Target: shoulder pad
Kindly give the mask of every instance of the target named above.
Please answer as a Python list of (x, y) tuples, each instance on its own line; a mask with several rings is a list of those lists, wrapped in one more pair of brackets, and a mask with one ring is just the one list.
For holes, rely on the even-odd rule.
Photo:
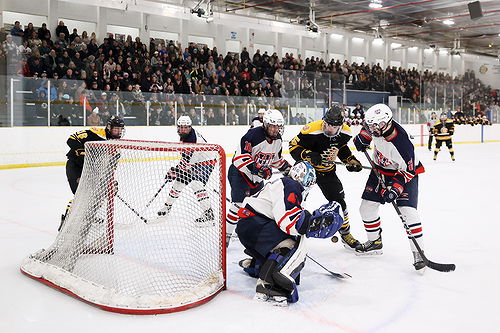
[(105, 139), (107, 138), (106, 135), (105, 129), (103, 128), (101, 128), (93, 127), (88, 130), (95, 134)]
[(348, 134), (346, 135), (352, 136), (352, 132), (350, 128), (347, 124), (343, 124), (342, 128), (341, 129), (341, 133)]
[(319, 134), (323, 132), (322, 130), (323, 120), (319, 120), (314, 122), (306, 124), (301, 130), (301, 134)]

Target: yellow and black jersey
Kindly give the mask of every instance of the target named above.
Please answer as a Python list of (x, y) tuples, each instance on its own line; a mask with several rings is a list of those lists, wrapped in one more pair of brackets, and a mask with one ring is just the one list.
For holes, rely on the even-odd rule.
[(82, 130), (75, 133), (70, 136), (67, 141), (67, 145), (70, 147), (70, 151), (66, 155), (69, 159), (74, 161), (83, 167), (84, 157), (85, 157), (84, 146), (85, 143), (91, 141), (102, 141), (107, 140), (105, 128), (96, 128), (94, 127), (87, 130)]
[(323, 163), (320, 165), (313, 165), (317, 172), (327, 172), (335, 170), (335, 161), (337, 157), (342, 161), (343, 161), (353, 154), (351, 152), (347, 144), (352, 136), (350, 128), (345, 124), (343, 125), (339, 134), (333, 137), (329, 137), (324, 134), (323, 127), (323, 120), (318, 120), (304, 126), (299, 134), (290, 141), (289, 146), (289, 150), (292, 157), (297, 161), (304, 160), (310, 162), (305, 155), (310, 151), (316, 152), (321, 154)]
[(451, 139), (451, 137), (454, 133), (454, 124), (452, 120), (451, 119), (447, 119), (444, 123), (441, 121), (437, 121), (434, 125), (433, 129), (433, 133), (435, 136), (436, 140), (438, 140), (442, 141)]

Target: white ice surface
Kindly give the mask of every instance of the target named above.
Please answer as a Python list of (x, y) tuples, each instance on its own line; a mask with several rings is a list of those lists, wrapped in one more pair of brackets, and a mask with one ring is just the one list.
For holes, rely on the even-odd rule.
[[(382, 256), (360, 258), (328, 240), (312, 240), (309, 254), (331, 270), (350, 273), (354, 278), (344, 281), (333, 279), (311, 261), (307, 261), (299, 287), (300, 301), (286, 309), (252, 301), (256, 281), (240, 271), (237, 262), (245, 256), (239, 243), (234, 241), (228, 250), (228, 289), (206, 304), (184, 312), (154, 316), (137, 316), (114, 314), (95, 308), (26, 277), (18, 269), (24, 257), (51, 244), (55, 238), (60, 216), (71, 196), (63, 167), (32, 168), (0, 171), (0, 304), (0, 332), (170, 332), (323, 332), (500, 332), (500, 262), (499, 258), (500, 212), (499, 190), (500, 143), (455, 145), (457, 162), (451, 162), (446, 148), (440, 154), (437, 162), (432, 161), (432, 153), (423, 148), (416, 149), (427, 171), (420, 178), (419, 210), (423, 223), (426, 254), (432, 261), (457, 264), (456, 272), (442, 273), (428, 269), (422, 277), (413, 270), (410, 248), (401, 224), (392, 207), (387, 205), (381, 208), (384, 251)], [(341, 166), (338, 173), (345, 187), (353, 234), (363, 242), (366, 238), (358, 212), (360, 196), (369, 172), (349, 173)], [(326, 201), (316, 187), (307, 199), (307, 208), (314, 209)]]

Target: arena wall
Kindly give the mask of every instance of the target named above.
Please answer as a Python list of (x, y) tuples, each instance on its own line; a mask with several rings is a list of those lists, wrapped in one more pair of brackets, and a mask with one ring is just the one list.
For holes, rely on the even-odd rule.
[[(66, 160), (65, 154), (68, 150), (66, 142), (69, 135), (84, 128), (76, 127), (16, 127), (12, 128), (0, 128), (0, 140), (3, 144), (0, 154), (0, 169), (4, 169), (45, 166), (63, 165)], [(206, 126), (197, 128), (209, 142), (221, 145), (228, 156), (232, 156), (240, 139), (248, 128), (247, 126)], [(453, 141), (458, 144), (488, 142), (500, 142), (500, 124), (489, 126), (457, 126)], [(145, 127), (134, 127), (128, 126), (126, 130), (126, 138), (140, 140), (178, 141), (178, 137), (174, 126)], [(413, 137), (414, 144), (420, 146), (427, 142), (427, 131), (425, 125), (403, 125)], [(289, 126), (285, 128), (284, 140), (289, 142), (301, 129), (300, 125)], [(352, 126), (353, 134), (358, 134), (359, 126)], [(288, 154), (286, 142), (283, 151)]]

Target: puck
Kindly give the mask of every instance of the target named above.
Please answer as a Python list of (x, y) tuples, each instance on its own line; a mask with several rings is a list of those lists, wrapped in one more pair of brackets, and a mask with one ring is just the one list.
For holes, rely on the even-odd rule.
[(338, 241), (338, 237), (337, 236), (333, 236), (331, 239), (331, 240), (333, 243), (337, 243)]

